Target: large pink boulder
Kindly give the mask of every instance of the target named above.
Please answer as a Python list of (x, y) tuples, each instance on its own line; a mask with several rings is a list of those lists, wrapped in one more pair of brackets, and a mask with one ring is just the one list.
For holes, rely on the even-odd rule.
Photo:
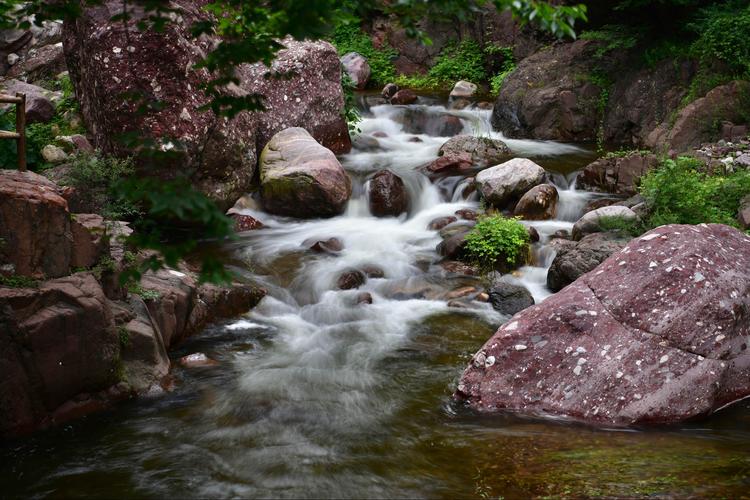
[(514, 316), (475, 354), (460, 380), (456, 396), (480, 412), (510, 411), (539, 415), (555, 415), (602, 425), (624, 425), (675, 422), (711, 414), (726, 405), (750, 395), (750, 356), (747, 343), (750, 332), (750, 237), (726, 225), (673, 225), (659, 227), (636, 239), (556, 295)]
[(263, 207), (271, 213), (302, 218), (327, 217), (341, 214), (344, 210), (352, 191), (350, 179), (333, 153), (321, 145), (303, 128), (290, 128), (277, 133), (265, 147), (260, 157), (260, 176)]

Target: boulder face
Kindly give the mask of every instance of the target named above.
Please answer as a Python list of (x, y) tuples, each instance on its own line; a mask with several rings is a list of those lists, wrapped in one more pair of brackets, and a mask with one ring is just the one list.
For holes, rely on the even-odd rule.
[(545, 173), (543, 168), (530, 160), (522, 158), (515, 158), (502, 164), (481, 171), (476, 177), (476, 183), (484, 199), (496, 207), (501, 208), (524, 195), (528, 190), (544, 181)]
[(365, 57), (356, 52), (350, 52), (341, 57), (341, 64), (357, 89), (363, 89), (367, 86), (371, 73), (371, 69)]
[(35, 85), (30, 84), (17, 80), (7, 80), (0, 85), (2, 92), (9, 95), (16, 95), (16, 93), (24, 93), (26, 96), (25, 110), (27, 123), (45, 123), (50, 121), (53, 117), (55, 113), (55, 107), (50, 98), (53, 93)]
[(511, 316), (535, 304), (534, 298), (528, 290), (522, 286), (501, 281), (494, 284), (489, 291), (489, 301), (495, 310), (501, 313)]
[(508, 75), (504, 81), (493, 109), (492, 125), (509, 137), (573, 141), (586, 141), (595, 139), (599, 118), (599, 114), (596, 103), (602, 89), (592, 82), (588, 75), (595, 71), (606, 71), (617, 62), (617, 57), (609, 53), (606, 58), (597, 59), (592, 57), (600, 42), (579, 40), (572, 43), (559, 43), (540, 51), (521, 61), (515, 71)]
[(69, 274), (72, 257), (71, 243), (73, 239), (70, 217), (66, 201), (57, 185), (40, 175), (28, 171), (0, 170), (0, 237), (2, 241), (0, 248), (0, 264), (6, 265), (5, 272), (38, 278), (47, 277), (58, 277)]
[(636, 194), (640, 178), (658, 165), (659, 159), (656, 155), (649, 153), (643, 154), (639, 152), (634, 152), (621, 157), (606, 157), (598, 159), (586, 166), (577, 178), (577, 185), (585, 189), (589, 189), (627, 196), (632, 196)]
[(102, 288), (91, 274), (83, 273), (46, 282), (37, 289), (0, 288), (0, 363), (3, 367), (3, 379), (0, 383), (0, 436), (28, 431), (54, 418), (54, 413), (64, 403), (81, 392), (90, 392), (104, 389), (117, 382), (116, 361), (119, 351), (119, 342), (112, 315)]
[(708, 92), (705, 96), (694, 101), (681, 109), (671, 129), (663, 125), (652, 132), (647, 139), (646, 145), (650, 147), (660, 147), (672, 153), (679, 153), (687, 151), (692, 147), (697, 147), (704, 142), (709, 142), (720, 137), (720, 128), (715, 124), (720, 124), (724, 120), (741, 124), (744, 118), (744, 110), (747, 106), (746, 97), (750, 90), (750, 82), (744, 81), (734, 81), (725, 85), (721, 85)]
[(278, 133), (271, 139), (262, 152), (260, 160), (260, 176), (263, 206), (269, 213), (304, 218), (335, 216), (342, 213), (351, 194), (351, 182), (347, 174), (331, 151), (317, 143), (307, 131), (301, 128), (289, 128)]
[(451, 138), (442, 145), (438, 152), (438, 156), (447, 158), (456, 157), (462, 157), (469, 153), (472, 164), (478, 167), (485, 167), (489, 165), (496, 165), (510, 159), (512, 155), (512, 152), (505, 143), (499, 140), (486, 137), (481, 137), (466, 135), (460, 135)]
[(450, 93), (450, 97), (455, 98), (466, 98), (471, 97), (475, 95), (478, 89), (477, 85), (469, 81), (461, 80), (456, 83)]
[(403, 181), (400, 177), (387, 170), (381, 170), (369, 182), (369, 202), (370, 212), (377, 217), (397, 216), (409, 209), (409, 197)]
[(514, 215), (519, 216), (527, 220), (542, 220), (553, 219), (557, 214), (558, 191), (553, 185), (547, 184), (542, 184), (532, 188), (521, 197), (514, 210)]
[[(83, 116), (90, 129), (95, 146), (107, 154), (122, 156), (132, 154), (132, 148), (121, 140), (124, 134), (136, 132), (174, 154), (175, 158), (150, 169), (150, 173), (169, 179), (177, 172), (189, 172), (195, 185), (226, 209), (250, 187), (257, 160), (256, 153), (276, 132), (291, 126), (304, 126), (321, 142), (337, 152), (349, 151), (350, 143), (346, 124), (341, 114), (344, 103), (340, 82), (340, 63), (334, 48), (329, 43), (284, 41), (287, 48), (279, 53), (270, 70), (261, 64), (239, 66), (236, 71), (241, 84), (228, 86), (227, 93), (236, 96), (259, 94), (265, 97), (266, 111), (261, 113), (241, 113), (229, 120), (201, 108), (210, 100), (199, 88), (211, 78), (208, 72), (194, 66), (217, 40), (210, 37), (193, 38), (190, 34), (192, 23), (207, 18), (200, 1), (180, 0), (169, 4), (181, 11), (174, 22), (167, 23), (162, 33), (138, 30), (136, 24), (145, 15), (139, 7), (131, 5), (130, 20), (125, 28), (122, 21), (110, 21), (112, 16), (122, 14), (122, 3), (108, 0), (99, 5), (87, 7), (75, 21), (64, 23), (64, 46), (67, 62)], [(145, 103), (122, 98), (123, 92), (143, 94), (148, 100), (158, 100), (161, 106), (144, 113), (135, 112)]]
[(479, 412), (511, 411), (534, 415), (553, 415), (596, 424), (621, 426), (682, 421), (706, 415), (750, 395), (750, 355), (746, 349), (750, 326), (750, 237), (728, 226), (713, 225), (672, 225), (659, 227), (641, 236), (561, 292), (513, 317), (476, 353), (461, 378), (455, 396)]
[(546, 284), (553, 292), (557, 292), (583, 275), (592, 270), (614, 253), (620, 250), (630, 241), (629, 237), (616, 233), (595, 233), (584, 236), (579, 242), (559, 247), (547, 274)]

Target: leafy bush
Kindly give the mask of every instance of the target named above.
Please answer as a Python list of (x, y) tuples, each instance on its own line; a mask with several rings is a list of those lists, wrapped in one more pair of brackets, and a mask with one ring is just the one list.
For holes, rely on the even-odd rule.
[(497, 96), (506, 77), (516, 69), (516, 63), (513, 55), (513, 51), (512, 47), (501, 47), (490, 45), (485, 48), (485, 52), (489, 55), (493, 55), (497, 54), (502, 55), (502, 65), (500, 71), (490, 78), (490, 87), (493, 95)]
[(580, 38), (586, 40), (599, 41), (601, 43), (594, 52), (594, 57), (600, 59), (614, 50), (631, 49), (638, 43), (640, 35), (630, 28), (622, 25), (607, 25), (598, 30), (585, 31), (581, 33)]
[(677, 224), (721, 223), (737, 227), (736, 215), (740, 199), (750, 192), (750, 171), (741, 170), (731, 174), (709, 176), (700, 170), (704, 166), (701, 161), (688, 157), (680, 157), (675, 160), (667, 159), (656, 169), (645, 175), (641, 180), (641, 192), (651, 208), (652, 212), (647, 221), (647, 227), (654, 227), (666, 224)]
[(480, 83), (486, 80), (486, 75), (484, 67), (484, 55), (481, 46), (476, 42), (472, 40), (465, 40), (457, 44), (454, 42), (449, 43), (441, 52), (437, 58), (433, 67), (429, 70), (428, 75), (440, 82), (444, 82), (453, 85), (456, 81), (463, 80), (467, 80), (476, 83)]
[(102, 214), (106, 218), (115, 220), (120, 219), (129, 219), (138, 214), (137, 207), (126, 199), (117, 195), (113, 190), (116, 183), (134, 173), (133, 159), (120, 159), (87, 154), (80, 154), (74, 158), (70, 165), (70, 169), (63, 180), (63, 184), (75, 187), (78, 200), (84, 210)]
[(723, 62), (734, 75), (741, 75), (750, 73), (750, 6), (746, 5), (744, 7), (734, 6), (730, 2), (726, 4), (718, 4), (700, 11), (700, 18), (694, 25), (694, 29), (700, 34), (698, 39), (692, 44), (692, 49), (704, 63), (712, 64), (715, 59)]
[(376, 49), (373, 45), (370, 36), (362, 31), (356, 19), (351, 22), (339, 25), (335, 28), (330, 41), (337, 49), (340, 56), (350, 52), (357, 52), (366, 58), (371, 69), (370, 83), (378, 85), (384, 85), (395, 80), (396, 74), (392, 59), (398, 55), (394, 49)]
[(526, 259), (529, 247), (529, 235), (524, 225), (519, 222), (518, 218), (506, 218), (500, 215), (482, 217), (467, 236), (465, 249), (468, 259), (485, 272), (489, 272), (499, 267), (504, 268), (513, 267), (520, 262)]

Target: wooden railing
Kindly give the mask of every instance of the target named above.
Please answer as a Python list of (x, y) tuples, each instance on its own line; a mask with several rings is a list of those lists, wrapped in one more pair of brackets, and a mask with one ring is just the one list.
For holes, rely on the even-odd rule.
[(22, 93), (18, 93), (14, 96), (0, 94), (0, 103), (8, 103), (16, 105), (16, 132), (10, 131), (0, 130), (0, 139), (8, 139), (17, 141), (18, 168), (21, 172), (26, 170), (26, 149), (25, 126), (26, 119), (25, 114), (26, 95)]

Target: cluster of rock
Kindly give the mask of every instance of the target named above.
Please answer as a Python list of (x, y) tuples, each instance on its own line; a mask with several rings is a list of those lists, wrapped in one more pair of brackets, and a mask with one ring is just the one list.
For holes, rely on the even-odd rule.
[[(132, 5), (128, 21), (112, 20), (113, 16), (121, 14), (123, 4), (111, 0), (85, 8), (80, 16), (63, 26), (64, 50), (83, 116), (90, 129), (94, 145), (104, 153), (119, 156), (133, 153), (120, 139), (134, 133), (156, 142), (158, 147), (171, 153), (173, 161), (164, 161), (150, 167), (149, 173), (168, 178), (177, 173), (191, 172), (192, 182), (225, 209), (250, 188), (256, 169), (258, 154), (276, 133), (288, 128), (303, 127), (320, 143), (335, 153), (345, 153), (351, 146), (347, 126), (342, 114), (344, 106), (339, 58), (333, 46), (326, 42), (283, 40), (284, 46), (270, 67), (259, 64), (238, 66), (236, 73), (240, 84), (226, 86), (227, 96), (239, 97), (261, 95), (266, 109), (262, 112), (242, 112), (232, 118), (221, 116), (204, 107), (210, 100), (201, 88), (211, 77), (207, 69), (195, 66), (218, 40), (209, 36), (193, 38), (190, 29), (194, 22), (204, 20), (208, 14), (201, 7), (202, 3), (186, 0), (172, 3), (181, 13), (160, 32), (138, 30), (137, 25), (146, 13)], [(121, 99), (125, 92), (139, 95), (139, 99)], [(150, 106), (145, 113), (137, 111), (157, 100), (159, 107)]]
[(145, 274), (139, 286), (139, 293), (129, 293), (120, 286), (117, 276), (129, 258), (121, 239), (130, 232), (126, 224), (106, 221), (97, 214), (70, 214), (66, 197), (71, 193), (35, 173), (0, 170), (0, 272), (10, 282), (16, 280), (17, 286), (0, 286), (0, 364), (4, 369), (0, 390), (0, 437), (5, 438), (62, 422), (106, 407), (115, 400), (159, 389), (167, 380), (170, 364), (167, 350), (186, 336), (201, 330), (206, 323), (216, 318), (236, 315), (246, 311), (260, 300), (265, 292), (253, 286), (238, 284), (228, 287), (198, 284), (194, 274), (187, 268), (166, 270)]

